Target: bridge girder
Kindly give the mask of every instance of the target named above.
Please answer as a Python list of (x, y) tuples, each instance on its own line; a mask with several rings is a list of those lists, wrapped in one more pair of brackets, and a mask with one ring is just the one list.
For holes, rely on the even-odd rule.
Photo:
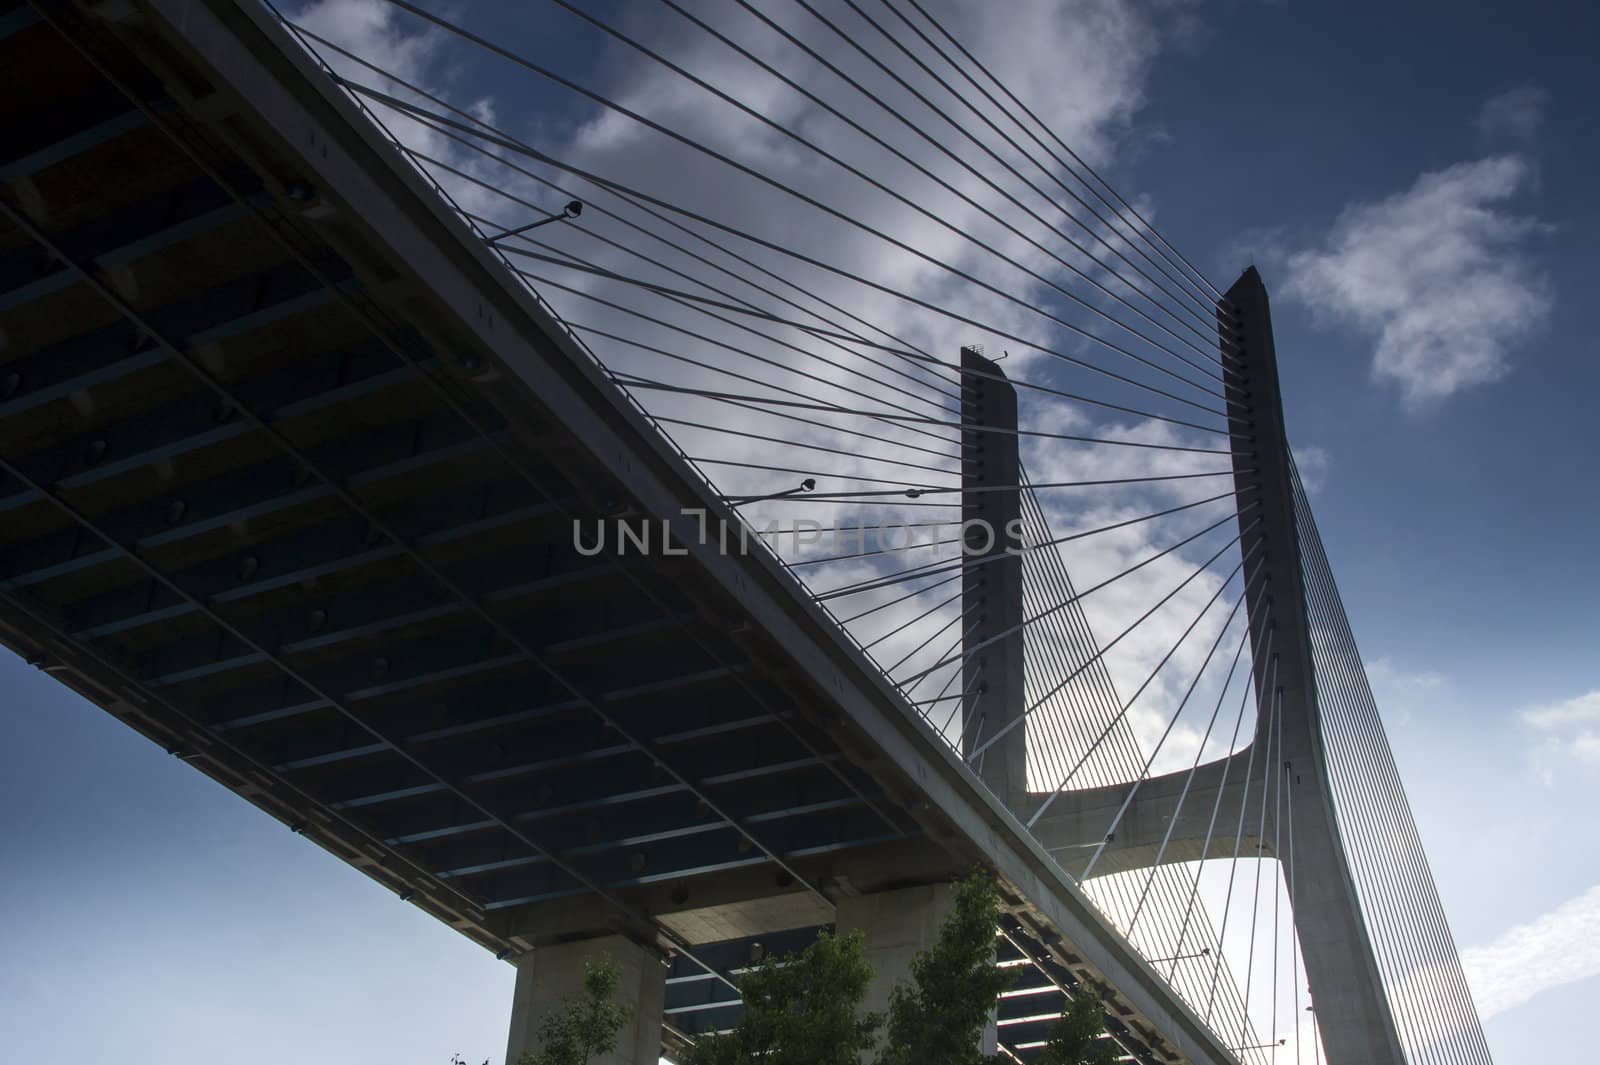
[[(4, 169), (7, 346), (0, 353), (0, 453), (6, 461), (0, 632), (4, 642), (172, 751), (400, 894), (497, 952), (529, 950), (558, 906), (604, 897), (606, 913), (585, 918), (662, 948), (692, 946), (738, 905), (756, 922), (810, 921), (874, 876), (935, 880), (986, 861), (1007, 884), (1011, 934), (1039, 951), (1034, 965), (1097, 988), (1144, 1061), (1232, 1062), (1230, 1054), (868, 662), (769, 559), (729, 557), (695, 540), (694, 507), (735, 520), (559, 327), (257, 5), (226, 0), (154, 0), (135, 9), (45, 2), (4, 41), (8, 71), (59, 88), (57, 109), (31, 108)], [(572, 517), (666, 516), (688, 557), (588, 566), (558, 549)], [(762, 915), (760, 903), (794, 893), (809, 892), (807, 914)], [(231, 190), (226, 213), (185, 191), (209, 180)], [(889, 843), (920, 855), (886, 872), (870, 859)]]

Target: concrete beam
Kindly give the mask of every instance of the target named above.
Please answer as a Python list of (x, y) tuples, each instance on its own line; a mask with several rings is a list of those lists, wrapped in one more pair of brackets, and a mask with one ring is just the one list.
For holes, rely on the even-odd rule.
[[(1233, 858), (1236, 847), (1240, 857), (1273, 856), (1275, 804), (1269, 795), (1266, 808), (1266, 829), (1261, 831), (1261, 804), (1264, 782), (1273, 776), (1263, 757), (1252, 745), (1227, 758), (1200, 765), (1192, 775), (1185, 770), (1143, 780), (1093, 869), (1096, 876), (1156, 866), (1193, 861), (1205, 858)], [(1069, 871), (1080, 872), (1095, 847), (1103, 841), (1134, 784), (1129, 783), (1062, 793), (1033, 827), (1034, 833)], [(1048, 796), (1037, 792), (1029, 797), (1030, 810), (1040, 807)], [(1239, 829), (1241, 808), (1245, 813), (1242, 836)]]
[[(703, 875), (681, 877), (616, 888), (614, 894), (637, 912), (647, 914), (690, 944), (711, 943), (833, 923), (834, 904), (814, 895), (769, 862)], [(944, 849), (922, 838), (872, 843), (856, 849), (796, 858), (793, 866), (811, 883), (821, 884), (831, 897), (837, 899), (953, 879), (966, 869)], [(495, 915), (496, 930), (515, 943), (533, 946), (616, 931), (616, 909), (595, 895), (528, 904)]]

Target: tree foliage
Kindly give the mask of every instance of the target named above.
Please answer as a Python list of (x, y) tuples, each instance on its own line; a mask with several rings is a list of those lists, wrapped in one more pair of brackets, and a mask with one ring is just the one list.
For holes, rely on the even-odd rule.
[(699, 1039), (685, 1059), (684, 1065), (854, 1065), (861, 1051), (871, 1048), (882, 1019), (877, 1014), (856, 1015), (872, 977), (860, 932), (836, 936), (825, 933), (801, 952), (780, 959), (768, 957), (739, 981), (745, 1009), (741, 1023), (730, 1033)]
[[(995, 1065), (1008, 1059), (981, 1053), (982, 1036), (998, 997), (1011, 981), (1011, 973), (994, 965), (994, 937), (1000, 914), (1000, 897), (992, 878), (980, 871), (958, 884), (937, 942), (911, 960), (909, 978), (892, 989), (888, 1016), (860, 1011), (873, 975), (861, 933), (823, 934), (797, 954), (764, 959), (740, 980), (744, 1017), (733, 1031), (701, 1038), (689, 1051), (682, 1065), (854, 1065), (876, 1049), (873, 1065)], [(583, 1065), (613, 1049), (629, 1011), (613, 1002), (620, 978), (616, 965), (607, 961), (587, 967), (583, 996), (569, 1000), (540, 1024), (538, 1052), (525, 1052), (516, 1065)], [(1098, 996), (1084, 992), (1073, 999), (1049, 1031), (1038, 1065), (1111, 1065), (1119, 1051), (1105, 1035), (1103, 1007)]]
[(981, 1054), (982, 1035), (999, 994), (1011, 984), (1013, 974), (994, 965), (995, 933), (1000, 914), (999, 895), (991, 877), (977, 872), (956, 886), (952, 909), (944, 921), (938, 942), (912, 959), (909, 983), (900, 983), (892, 990), (885, 1043), (876, 1065), (921, 1065), (931, 1062), (964, 1065), (1003, 1061), (1001, 1057)]
[(630, 1016), (629, 1009), (613, 1002), (620, 980), (619, 970), (613, 961), (603, 960), (586, 965), (583, 995), (570, 998), (541, 1022), (538, 1033), (540, 1051), (527, 1051), (519, 1059), (516, 1065), (584, 1065), (597, 1055), (606, 1054), (615, 1048), (620, 1030)]
[[(888, 1017), (859, 1011), (872, 977), (861, 934), (824, 935), (800, 953), (764, 961), (740, 981), (745, 1010), (742, 1022), (731, 1032), (699, 1040), (684, 1060), (684, 1065), (854, 1065), (875, 1048), (874, 1065), (992, 1065), (1007, 1059), (982, 1054), (981, 1039), (999, 995), (1011, 983), (1011, 975), (994, 964), (994, 937), (1000, 914), (999, 894), (991, 877), (980, 871), (960, 883), (936, 944), (913, 958), (908, 979), (892, 989)], [(1083, 995), (1052, 1028), (1043, 1060), (1047, 1065), (1110, 1065), (1115, 1048), (1104, 1038), (1099, 999)]]
[(1069, 1001), (1062, 1015), (1048, 1031), (1046, 1044), (1034, 1065), (1108, 1065), (1117, 1060), (1120, 1052), (1114, 1043), (1105, 1036), (1104, 1009), (1098, 995), (1092, 995), (1085, 986), (1076, 997)]

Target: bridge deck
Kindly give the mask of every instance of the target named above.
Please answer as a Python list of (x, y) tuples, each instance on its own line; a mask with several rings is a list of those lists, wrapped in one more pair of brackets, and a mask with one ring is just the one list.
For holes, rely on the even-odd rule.
[[(1010, 950), (1035, 956), (1034, 976), (1002, 1011), (1022, 1044), (1077, 980), (1106, 983), (1109, 1015), (1146, 1060), (1232, 1059), (772, 560), (697, 543), (692, 507), (738, 522), (426, 184), (253, 8), (220, 1), (157, 4), (111, 21), (64, 4), (0, 6), (0, 106), (6, 131), (0, 178), (0, 640), (194, 766), (496, 953), (616, 929), (731, 972), (748, 960), (749, 938), (827, 923), (838, 895), (946, 878), (980, 859), (996, 866), (1013, 893)], [(668, 1021), (691, 1033), (725, 1021), (728, 992), (684, 955), (672, 969)], [(652, 522), (657, 551), (587, 557), (573, 548), (573, 521)], [(659, 551), (662, 518), (686, 553)]]

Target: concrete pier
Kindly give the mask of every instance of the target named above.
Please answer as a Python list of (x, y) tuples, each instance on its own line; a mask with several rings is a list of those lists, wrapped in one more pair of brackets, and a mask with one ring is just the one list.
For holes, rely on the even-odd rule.
[[(864, 935), (867, 960), (875, 974), (863, 1004), (863, 1011), (887, 1013), (892, 989), (899, 982), (909, 978), (911, 962), (918, 953), (931, 947), (938, 941), (942, 925), (954, 906), (955, 887), (950, 884), (934, 884), (841, 899), (838, 905), (836, 927), (839, 934), (858, 930)], [(994, 1053), (997, 1043), (997, 1030), (992, 1016), (981, 1044), (984, 1053)]]
[(606, 960), (618, 966), (620, 980), (615, 1000), (630, 1011), (613, 1052), (591, 1059), (587, 1065), (633, 1065), (656, 1062), (659, 1058), (665, 985), (665, 961), (654, 951), (620, 935), (610, 935), (539, 948), (518, 959), (513, 1006), (505, 1062), (514, 1065), (524, 1052), (539, 1050), (538, 1031), (545, 1018), (569, 1002), (583, 998), (585, 976), (589, 966)]

